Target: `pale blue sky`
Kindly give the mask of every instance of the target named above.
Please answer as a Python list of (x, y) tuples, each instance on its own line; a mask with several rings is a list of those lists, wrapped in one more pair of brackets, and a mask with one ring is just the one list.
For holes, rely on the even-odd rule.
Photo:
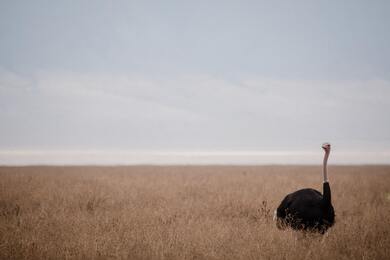
[(389, 1), (92, 1), (53, 1), (1, 1), (0, 31), (2, 36), (0, 52), (2, 66), (15, 72), (29, 74), (37, 70), (67, 70), (80, 72), (117, 73), (142, 73), (156, 77), (170, 76), (175, 77), (180, 73), (206, 73), (217, 77), (239, 79), (246, 76), (259, 75), (264, 77), (292, 79), (389, 79), (390, 57), (388, 48), (390, 44), (389, 17), (390, 5)]
[(390, 1), (0, 1), (0, 150), (89, 150), (229, 150), (314, 150), (324, 141), (329, 141), (344, 150), (368, 149), (372, 151), (390, 151), (390, 29)]

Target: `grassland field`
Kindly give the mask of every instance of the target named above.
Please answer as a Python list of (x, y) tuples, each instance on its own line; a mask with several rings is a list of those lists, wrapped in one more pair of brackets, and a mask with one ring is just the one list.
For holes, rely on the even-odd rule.
[(32, 166), (28, 167), (0, 167), (0, 259), (305, 259), (390, 259), (390, 166), (338, 166), (328, 167), (333, 203), (336, 213), (336, 224), (324, 235), (277, 229), (272, 219), (274, 210), (286, 194), (301, 188), (311, 187), (322, 191), (321, 166), (178, 166), (56, 167)]

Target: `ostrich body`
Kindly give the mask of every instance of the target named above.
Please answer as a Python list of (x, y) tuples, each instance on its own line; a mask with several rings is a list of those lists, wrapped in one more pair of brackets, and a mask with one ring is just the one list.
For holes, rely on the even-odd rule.
[(326, 230), (334, 224), (334, 210), (331, 201), (331, 192), (327, 177), (327, 162), (330, 152), (330, 144), (326, 143), (322, 147), (325, 152), (323, 163), (323, 176), (324, 180), (323, 185), (323, 194), (316, 190), (309, 188), (299, 190), (287, 195), (282, 201), (275, 213), (275, 218), (278, 228), (290, 227), (297, 230), (306, 230), (317, 231), (324, 234)]

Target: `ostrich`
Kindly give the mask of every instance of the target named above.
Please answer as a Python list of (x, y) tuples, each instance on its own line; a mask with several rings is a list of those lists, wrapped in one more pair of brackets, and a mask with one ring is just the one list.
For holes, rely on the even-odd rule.
[(324, 234), (328, 228), (334, 224), (334, 218), (335, 216), (333, 207), (331, 203), (331, 192), (327, 176), (327, 163), (331, 147), (329, 143), (321, 145), (325, 152), (323, 163), (323, 194), (316, 190), (308, 188), (299, 190), (287, 195), (283, 200), (275, 212), (275, 219), (278, 228), (282, 229), (288, 226), (297, 230), (307, 230), (316, 231)]

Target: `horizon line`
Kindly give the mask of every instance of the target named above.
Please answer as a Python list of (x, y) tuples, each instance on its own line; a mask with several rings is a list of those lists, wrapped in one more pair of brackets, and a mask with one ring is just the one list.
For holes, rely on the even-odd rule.
[[(275, 150), (266, 151), (262, 150), (199, 150), (195, 151), (151, 150), (104, 150), (91, 149), (87, 150), (0, 150), (0, 165), (5, 166), (30, 166), (38, 165), (63, 166), (70, 165), (79, 166), (83, 165), (104, 166), (159, 165), (248, 165), (318, 165), (322, 164), (323, 152), (310, 150), (295, 150), (291, 151)], [(372, 151), (332, 151), (329, 161), (330, 165), (385, 165), (390, 164), (390, 150)]]

